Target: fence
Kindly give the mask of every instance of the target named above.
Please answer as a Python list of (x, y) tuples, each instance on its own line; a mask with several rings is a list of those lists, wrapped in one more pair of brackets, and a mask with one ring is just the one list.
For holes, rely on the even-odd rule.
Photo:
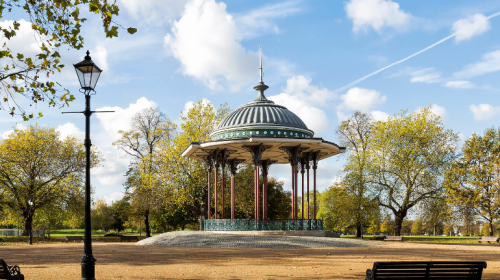
[[(0, 230), (0, 236), (24, 236), (22, 235), (23, 231), (21, 230)], [(45, 237), (45, 230), (33, 230), (32, 233), (32, 237)], [(25, 236), (29, 236), (29, 233), (28, 235)]]
[(202, 225), (202, 230), (209, 231), (302, 231), (306, 230), (321, 231), (323, 230), (323, 220), (317, 219), (211, 219), (209, 220), (203, 220)]

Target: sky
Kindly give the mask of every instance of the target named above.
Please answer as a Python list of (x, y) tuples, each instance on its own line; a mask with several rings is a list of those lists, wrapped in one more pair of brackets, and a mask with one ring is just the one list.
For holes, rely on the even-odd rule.
[[(78, 92), (79, 84), (72, 65), (84, 59), (87, 48), (95, 64), (104, 69), (91, 102), (94, 110), (115, 110), (115, 113), (93, 115), (91, 122), (91, 142), (102, 151), (105, 159), (100, 168), (92, 171), (91, 179), (96, 199), (104, 198), (109, 203), (123, 197), (125, 176), (130, 159), (111, 144), (118, 139), (118, 131), (129, 129), (132, 116), (144, 108), (157, 107), (175, 122), (179, 123), (179, 115), (202, 98), (218, 107), (225, 102), (233, 110), (258, 96), (253, 87), (259, 80), (258, 64), (259, 46), (263, 49), (264, 82), (271, 87), (265, 93), (268, 98), (296, 113), (317, 136), (338, 143), (335, 131), (341, 121), (357, 110), (372, 114), (376, 120), (384, 120), (404, 110), (411, 112), (427, 106), (443, 118), (445, 127), (459, 133), (462, 142), (473, 133), (483, 133), (485, 129), (498, 125), (500, 118), (500, 1), (426, 0), (273, 1), (245, 0), (222, 1), (208, 0), (118, 0), (120, 15), (113, 19), (122, 26), (138, 28), (137, 34), (129, 35), (122, 29), (118, 38), (105, 38), (99, 16), (84, 12), (88, 20), (82, 29), (86, 44), (82, 50), (62, 50), (63, 62), (67, 66), (57, 77), (62, 86), (70, 90), (77, 99), (67, 108), (51, 108), (42, 104), (35, 108), (45, 116), (25, 123), (19, 116), (0, 115), (0, 137), (5, 139), (13, 128), (35, 123), (56, 128), (63, 138), (70, 134), (84, 140), (85, 116), (78, 114), (61, 115), (62, 111), (84, 110), (84, 96)], [(3, 16), (0, 26), (10, 25), (14, 19), (21, 23), (21, 29), (9, 45), (28, 54), (34, 52), (33, 34), (26, 14), (14, 12)], [(320, 162), (318, 170), (318, 190), (326, 190), (338, 177), (346, 157), (336, 156)], [(270, 168), (270, 176), (283, 180), (288, 191), (291, 187), (290, 168), (286, 165), (275, 165)], [(26, 100), (19, 99), (22, 105), (29, 106)]]

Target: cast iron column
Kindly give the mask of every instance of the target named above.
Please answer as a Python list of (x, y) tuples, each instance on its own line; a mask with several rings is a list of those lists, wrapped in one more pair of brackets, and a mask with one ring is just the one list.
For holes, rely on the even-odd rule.
[(244, 160), (240, 160), (235, 158), (236, 159), (231, 159), (227, 161), (228, 165), (229, 165), (229, 169), (231, 173), (231, 219), (235, 219), (235, 176), (237, 169), (238, 164), (244, 162)]
[(267, 208), (268, 204), (267, 197), (267, 191), (268, 173), (270, 165), (274, 162), (277, 162), (269, 159), (268, 159), (261, 161), (261, 165), (263, 180), (262, 191), (263, 195), (262, 208), (262, 215), (263, 219), (267, 219)]
[(298, 171), (297, 167), (301, 153), (304, 150), (309, 148), (304, 148), (299, 145), (297, 146), (283, 146), (278, 149), (280, 149), (284, 151), (288, 154), (288, 160), (290, 161), (292, 168), (292, 219), (297, 219), (297, 191), (298, 179), (297, 175)]
[(315, 152), (312, 152), (311, 154), (311, 158), (313, 166), (313, 208), (313, 219), (316, 219), (316, 178), (318, 159), (319, 151)]
[(301, 219), (304, 219), (304, 206), (305, 202), (304, 191), (304, 181), (305, 165), (305, 161), (302, 157), (301, 162), (301, 166), (302, 184), (302, 189), (301, 206)]
[(91, 197), (90, 174), (90, 151), (91, 147), (90, 132), (90, 117), (92, 113), (90, 109), (90, 94), (86, 94), (85, 97), (86, 103), (86, 107), (84, 113), (86, 120), (85, 140), (84, 144), (86, 149), (86, 165), (85, 198), (85, 228), (84, 251), (84, 256), (80, 259), (81, 263), (82, 273), (82, 279), (91, 279), (95, 279), (95, 264), (96, 260), (92, 253), (91, 226)]
[(250, 152), (253, 158), (254, 164), (254, 183), (255, 205), (255, 219), (259, 219), (260, 218), (259, 213), (259, 194), (260, 196), (259, 189), (259, 170), (261, 163), (261, 158), (264, 151), (272, 147), (273, 146), (264, 146), (261, 144), (257, 145), (245, 145), (241, 147), (244, 148)]
[(212, 164), (210, 156), (208, 156), (208, 162), (207, 160), (208, 166), (207, 172), (208, 174), (208, 196), (207, 200), (208, 208), (207, 213), (208, 219), (211, 219), (211, 180)]
[(293, 166), (293, 162), (292, 165), (292, 196), (291, 200), (292, 204), (292, 219), (295, 219), (295, 206), (294, 208), (295, 202), (294, 204), (295, 198), (295, 168), (297, 168)]
[(214, 170), (214, 219), (217, 219), (218, 215), (218, 200), (217, 187), (218, 175), (219, 165), (216, 161), (215, 163)]

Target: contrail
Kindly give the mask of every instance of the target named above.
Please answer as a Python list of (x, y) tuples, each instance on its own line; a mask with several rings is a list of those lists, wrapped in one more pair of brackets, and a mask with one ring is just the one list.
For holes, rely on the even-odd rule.
[[(357, 84), (362, 81), (372, 76), (389, 68), (393, 66), (401, 63), (407, 60), (428, 50), (454, 37), (458, 34), (454, 33), (437, 42), (411, 55), (398, 61), (391, 64), (382, 68), (363, 77), (340, 88), (333, 91), (334, 92), (338, 92)], [(490, 19), (500, 15), (500, 12), (497, 12), (486, 18)]]

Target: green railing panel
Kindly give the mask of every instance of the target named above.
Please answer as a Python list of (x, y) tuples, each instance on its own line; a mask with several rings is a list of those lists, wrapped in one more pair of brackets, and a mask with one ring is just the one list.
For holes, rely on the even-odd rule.
[(201, 228), (205, 231), (302, 231), (306, 230), (321, 231), (323, 230), (323, 220), (317, 219), (240, 219), (211, 219), (209, 220), (203, 220)]

